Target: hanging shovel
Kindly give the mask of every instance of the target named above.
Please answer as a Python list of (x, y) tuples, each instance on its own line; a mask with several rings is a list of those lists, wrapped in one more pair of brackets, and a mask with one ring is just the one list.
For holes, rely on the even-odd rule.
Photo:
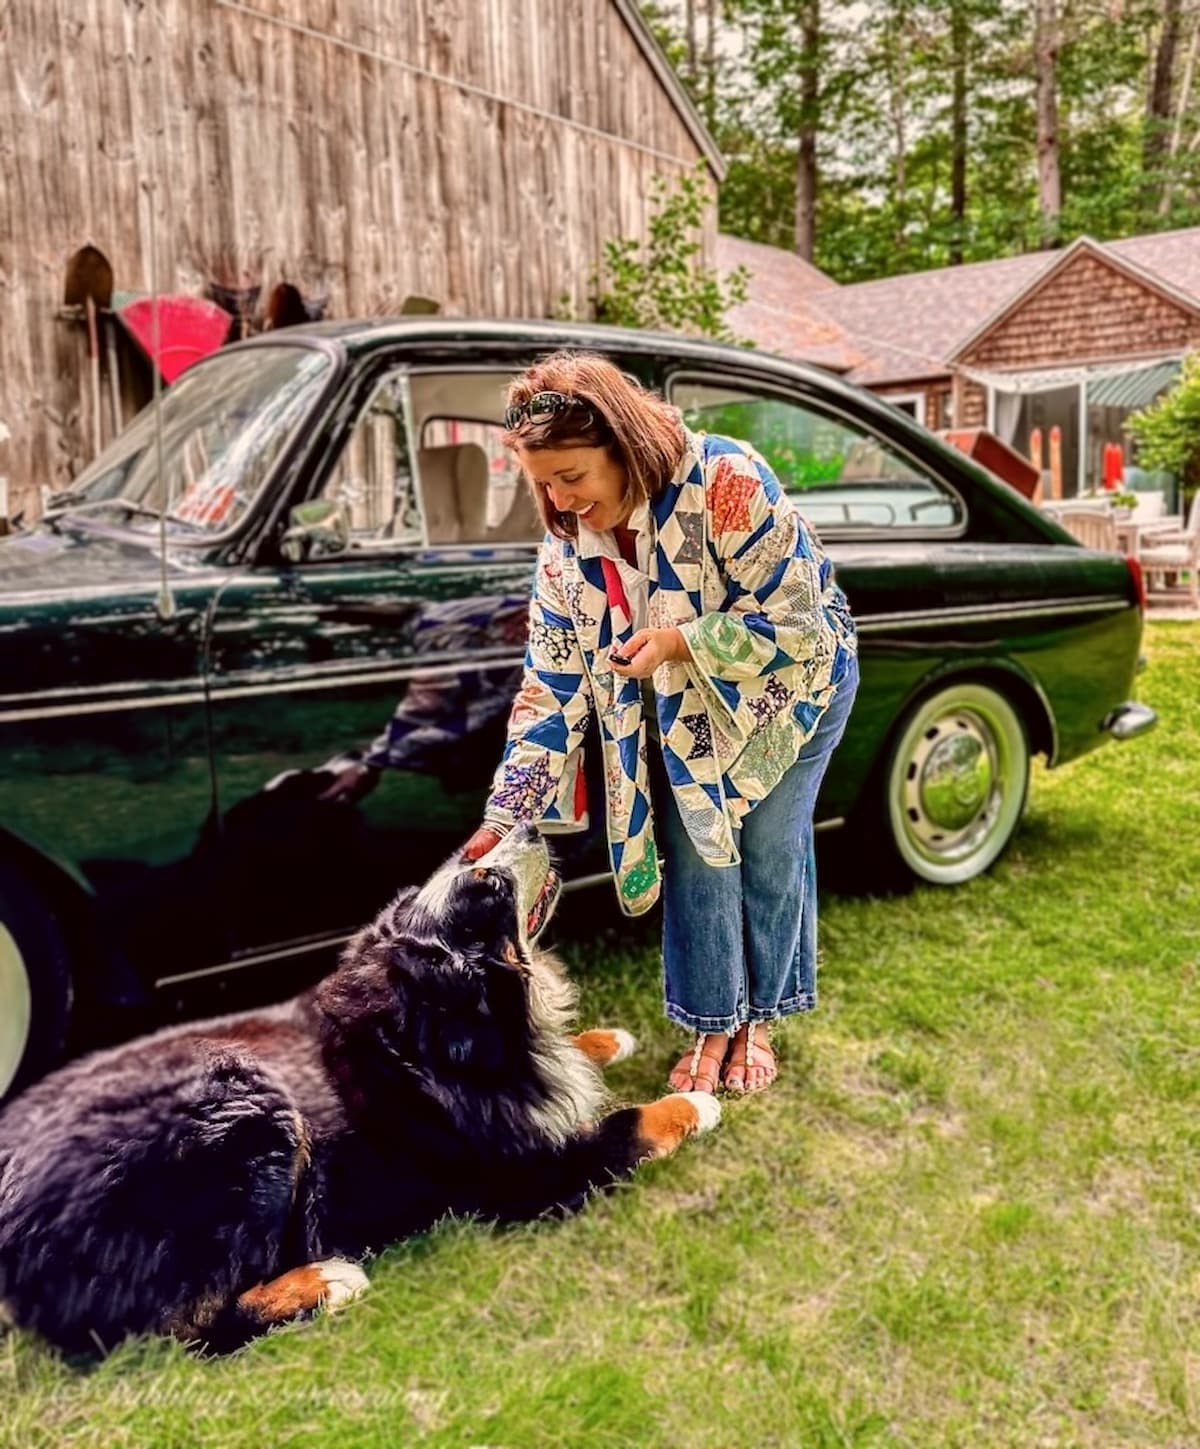
[(81, 306), (84, 310), (88, 335), (88, 350), (92, 400), (92, 428), (93, 456), (98, 455), (102, 447), (100, 389), (100, 358), (98, 309), (110, 306), (113, 288), (113, 273), (111, 265), (100, 250), (90, 245), (85, 245), (74, 254), (68, 263), (64, 292), (64, 303), (68, 306)]

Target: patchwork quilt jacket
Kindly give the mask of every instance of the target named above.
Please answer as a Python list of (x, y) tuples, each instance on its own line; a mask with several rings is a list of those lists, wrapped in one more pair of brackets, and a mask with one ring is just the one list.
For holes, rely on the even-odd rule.
[[(701, 858), (716, 868), (739, 863), (734, 831), (794, 763), (848, 669), (856, 644), (854, 625), (827, 558), (762, 457), (744, 442), (689, 431), (676, 474), (650, 504), (656, 540), (651, 556), (648, 625), (681, 629), (690, 659), (661, 665), (653, 677), (663, 758), (680, 815)], [(572, 543), (547, 534), (541, 546), (530, 613), (524, 680), (511, 708), (507, 743), (485, 811), (485, 820), (506, 824), (533, 820), (545, 831), (587, 829), (587, 797), (582, 762), (584, 738), (594, 719), (599, 726), (603, 754), (608, 843), (621, 906), (630, 916), (645, 912), (658, 898), (660, 882), (647, 771), (647, 736), (640, 683), (612, 672), (607, 656), (634, 633), (619, 572), (610, 558), (581, 558)]]

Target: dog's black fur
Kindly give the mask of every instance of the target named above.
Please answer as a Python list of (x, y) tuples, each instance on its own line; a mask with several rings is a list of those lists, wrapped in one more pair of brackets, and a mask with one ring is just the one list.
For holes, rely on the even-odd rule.
[(130, 1333), (165, 1332), (224, 1351), (324, 1300), (326, 1279), (303, 1266), (362, 1256), (455, 1212), (509, 1222), (579, 1205), (589, 1191), (628, 1174), (645, 1158), (672, 1150), (683, 1136), (713, 1123), (715, 1112), (688, 1095), (599, 1117), (603, 1097), (596, 1068), (565, 1029), (574, 996), (557, 967), (531, 946), (558, 888), (543, 846), (532, 831), (520, 831), (476, 865), (449, 861), (421, 892), (407, 891), (347, 945), (339, 969), (313, 990), (280, 1007), (177, 1028), (79, 1060), (32, 1087), (0, 1114), (0, 1310), (71, 1353), (105, 1350)]

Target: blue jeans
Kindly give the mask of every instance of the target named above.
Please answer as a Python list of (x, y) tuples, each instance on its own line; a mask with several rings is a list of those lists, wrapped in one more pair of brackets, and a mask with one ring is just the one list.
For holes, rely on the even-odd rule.
[(817, 793), (833, 750), (842, 736), (858, 686), (858, 665), (854, 660), (800, 756), (769, 795), (751, 810), (734, 836), (742, 862), (733, 867), (711, 867), (699, 857), (680, 819), (658, 751), (651, 749), (657, 777), (654, 801), (663, 865), (663, 944), (665, 1007), (668, 1018), (696, 1031), (729, 1033), (745, 1022), (767, 1020), (815, 1008), (817, 991), (817, 897), (813, 821)]

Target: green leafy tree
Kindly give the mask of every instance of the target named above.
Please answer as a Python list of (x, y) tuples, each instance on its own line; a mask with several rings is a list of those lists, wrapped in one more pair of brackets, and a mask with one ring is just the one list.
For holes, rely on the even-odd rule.
[(651, 215), (645, 240), (623, 236), (606, 242), (601, 268), (592, 276), (593, 304), (596, 320), (615, 325), (702, 335), (725, 341), (739, 341), (724, 321), (728, 309), (747, 299), (748, 272), (740, 266), (722, 278), (716, 269), (701, 264), (702, 243), (700, 237), (707, 199), (701, 164), (693, 174), (682, 176), (674, 189), (660, 176), (652, 182)]
[(1171, 471), (1179, 480), (1188, 498), (1200, 487), (1200, 352), (1192, 352), (1184, 361), (1180, 377), (1174, 386), (1146, 408), (1130, 416), (1125, 426), (1138, 445), (1139, 465)]

